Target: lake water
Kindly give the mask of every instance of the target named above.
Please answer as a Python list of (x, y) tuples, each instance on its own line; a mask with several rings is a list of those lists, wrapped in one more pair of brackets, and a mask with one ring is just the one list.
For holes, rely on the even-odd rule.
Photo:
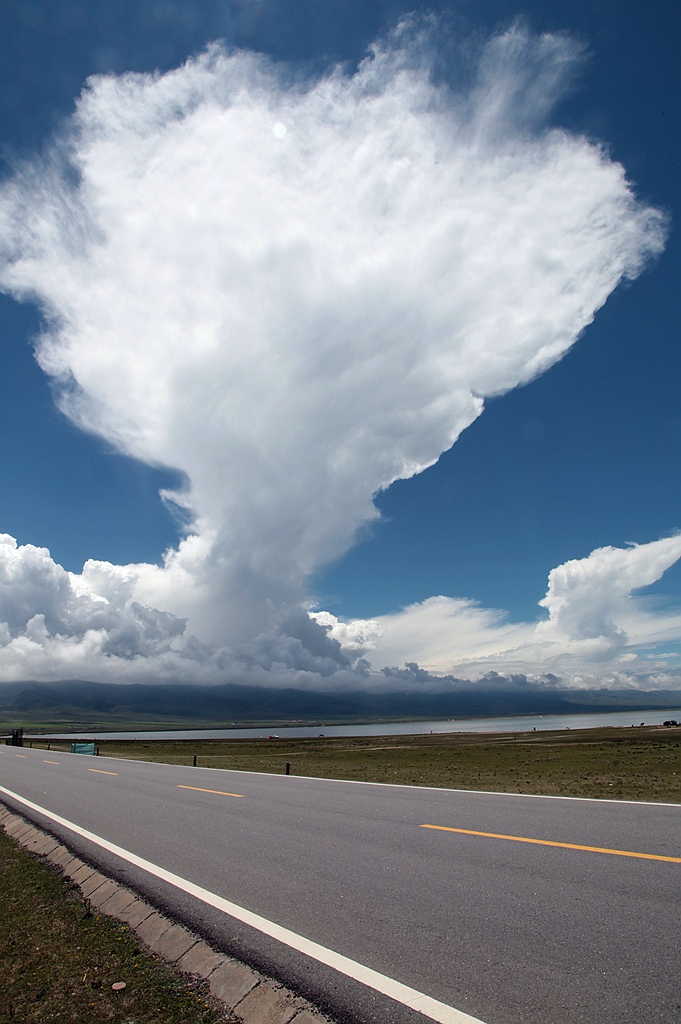
[[(477, 718), (369, 724), (278, 726), (267, 728), (243, 728), (154, 731), (82, 732), (78, 736), (101, 740), (159, 740), (164, 739), (193, 740), (259, 738), (275, 735), (280, 738), (375, 736), (438, 733), (487, 733), (599, 728), (608, 726), (657, 725), (669, 719), (681, 720), (681, 708), (635, 711), (485, 718)], [(46, 739), (74, 739), (75, 733), (40, 734)]]

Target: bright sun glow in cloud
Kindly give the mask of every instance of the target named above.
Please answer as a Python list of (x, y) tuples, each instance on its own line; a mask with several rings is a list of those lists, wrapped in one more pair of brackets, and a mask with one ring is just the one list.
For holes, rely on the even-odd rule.
[[(664, 245), (664, 218), (634, 198), (621, 167), (594, 143), (545, 125), (579, 49), (565, 36), (532, 37), (516, 27), (486, 43), (470, 84), (458, 92), (434, 82), (422, 38), (435, 24), (406, 21), (351, 74), (339, 69), (309, 81), (252, 53), (226, 53), (216, 46), (169, 74), (98, 77), (88, 82), (73, 119), (46, 158), (24, 165), (0, 191), (0, 287), (43, 308), (47, 325), (36, 354), (72, 421), (143, 461), (180, 470), (187, 486), (166, 498), (184, 507), (192, 531), (161, 567), (87, 562), (81, 575), (66, 574), (44, 550), (4, 541), (0, 553), (0, 673), (3, 678), (198, 679), (368, 686), (364, 653), (374, 666), (420, 660), (439, 672), (467, 664), (466, 674), (484, 671), (489, 657), (523, 644), (598, 643), (620, 650), (625, 632), (598, 595), (602, 572), (623, 608), (631, 590), (655, 579), (681, 555), (679, 538), (565, 565), (551, 573), (548, 623), (519, 629), (465, 601), (438, 597), (380, 623), (344, 624), (323, 615), (309, 616), (308, 574), (349, 549), (360, 526), (376, 516), (375, 493), (430, 466), (483, 410), (484, 399), (528, 382), (561, 358), (622, 279), (633, 278)], [(549, 671), (550, 658), (531, 657), (529, 670)]]

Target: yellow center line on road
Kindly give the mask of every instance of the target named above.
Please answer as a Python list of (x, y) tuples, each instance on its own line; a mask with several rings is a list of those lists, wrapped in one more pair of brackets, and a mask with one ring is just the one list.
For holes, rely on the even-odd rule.
[(218, 795), (223, 795), (238, 798), (243, 798), (245, 794), (239, 794), (222, 791), (218, 791), (211, 789), (206, 789), (198, 787), (183, 785), (179, 785), (175, 788), (190, 790)]
[(28, 756), (29, 755), (18, 754), (14, 755), (20, 758), (27, 758)]
[(43, 759), (44, 763), (52, 764), (54, 765), (58, 765), (61, 763), (59, 762), (53, 761), (51, 760)]
[(119, 774), (118, 773), (90, 768), (91, 769), (87, 769), (88, 771), (112, 776), (116, 776)]
[(681, 857), (677, 857), (606, 848), (531, 838), (493, 833), (429, 824), (423, 824), (418, 827), (475, 836), (562, 848), (590, 852), (643, 859), (676, 863), (681, 863)]

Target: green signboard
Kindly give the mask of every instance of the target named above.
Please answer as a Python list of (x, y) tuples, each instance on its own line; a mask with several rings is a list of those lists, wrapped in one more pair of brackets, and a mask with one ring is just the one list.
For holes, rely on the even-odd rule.
[(71, 753), (95, 755), (96, 751), (96, 747), (95, 742), (72, 742), (71, 747)]

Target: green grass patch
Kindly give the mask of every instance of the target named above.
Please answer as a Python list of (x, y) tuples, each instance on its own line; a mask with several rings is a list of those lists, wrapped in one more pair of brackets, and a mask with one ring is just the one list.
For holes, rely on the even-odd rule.
[[(75, 887), (66, 882), (61, 874), (21, 848), (0, 829), (0, 1020), (25, 1024), (99, 1024), (104, 1021), (119, 1024), (219, 1024), (236, 1019), (215, 1008), (205, 983), (190, 983), (143, 948), (128, 927), (108, 917), (94, 915)], [(111, 985), (124, 981), (126, 989), (115, 993)]]
[[(681, 728), (645, 727), (506, 734), (449, 734), (370, 737), (289, 739), (101, 741), (99, 745), (102, 756), (191, 765), (196, 755), (198, 766), (283, 774), (287, 760), (294, 775), (427, 786), (553, 795), (681, 802)], [(51, 750), (70, 749), (69, 745), (52, 742)]]

